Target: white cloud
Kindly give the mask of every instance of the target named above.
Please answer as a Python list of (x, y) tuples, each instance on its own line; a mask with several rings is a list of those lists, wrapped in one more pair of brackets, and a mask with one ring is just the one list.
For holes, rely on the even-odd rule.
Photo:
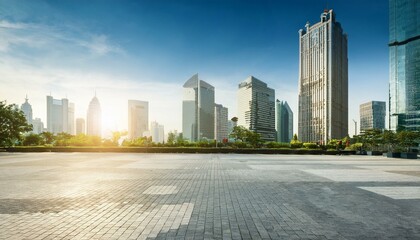
[(105, 55), (109, 53), (121, 53), (123, 52), (121, 48), (119, 46), (110, 44), (108, 39), (107, 36), (103, 35), (94, 35), (88, 40), (90, 41), (80, 41), (80, 45), (89, 49), (92, 54), (98, 55), (100, 56)]

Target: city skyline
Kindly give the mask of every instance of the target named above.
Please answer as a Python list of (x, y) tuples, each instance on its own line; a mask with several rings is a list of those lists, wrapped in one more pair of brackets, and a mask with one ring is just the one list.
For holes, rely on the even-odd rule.
[[(324, 1), (300, 1), (296, 3), (281, 4), (269, 1), (261, 3), (228, 1), (222, 6), (214, 2), (195, 3), (187, 1), (175, 3), (165, 3), (162, 12), (157, 12), (163, 4), (149, 2), (124, 4), (82, 4), (80, 12), (71, 11), (67, 8), (72, 2), (50, 3), (45, 2), (21, 4), (6, 0), (0, 15), (1, 52), (0, 60), (4, 63), (0, 68), (2, 74), (0, 96), (10, 103), (21, 104), (26, 93), (31, 100), (34, 118), (40, 118), (46, 124), (45, 95), (50, 93), (60, 98), (67, 97), (75, 103), (75, 118), (84, 117), (92, 94), (96, 90), (103, 106), (103, 128), (115, 130), (127, 129), (127, 111), (125, 106), (127, 99), (143, 99), (150, 102), (150, 119), (161, 123), (169, 130), (182, 130), (182, 82), (197, 71), (216, 88), (215, 101), (229, 108), (229, 119), (236, 114), (236, 85), (247, 76), (253, 75), (267, 82), (277, 92), (276, 97), (288, 102), (293, 111), (297, 113), (298, 63), (298, 31), (306, 21), (317, 23), (320, 14), (326, 6)], [(349, 119), (359, 119), (358, 105), (371, 99), (388, 100), (388, 3), (381, 1), (368, 2), (356, 1), (350, 4), (342, 2), (331, 3), (329, 7), (335, 11), (349, 36), (349, 88), (350, 110)], [(116, 13), (100, 22), (94, 20), (93, 15), (106, 16), (112, 8), (119, 9)], [(151, 15), (134, 14), (134, 10), (155, 12)], [(118, 30), (111, 29), (124, 21), (131, 22)], [(187, 36), (193, 30), (198, 38), (191, 42)], [(195, 22), (188, 22), (190, 18), (196, 17), (197, 12), (203, 15)], [(182, 18), (174, 18), (179, 11), (185, 14)], [(349, 124), (349, 134), (354, 133), (353, 124)], [(255, 21), (246, 18), (252, 11)], [(130, 33), (131, 28), (138, 28), (134, 35)], [(307, 8), (299, 8), (299, 4), (306, 4)], [(244, 34), (253, 32), (248, 37), (243, 39)], [(268, 39), (261, 37), (268, 34), (272, 36)], [(293, 124), (297, 130), (297, 117)], [(174, 117), (166, 118), (169, 112)], [(362, 2), (363, 10), (358, 9)], [(360, 83), (367, 83), (361, 88)], [(48, 49), (53, 46), (54, 52)]]

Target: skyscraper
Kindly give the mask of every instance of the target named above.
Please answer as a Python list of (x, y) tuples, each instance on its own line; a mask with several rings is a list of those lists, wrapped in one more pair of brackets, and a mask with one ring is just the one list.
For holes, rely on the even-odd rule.
[(275, 141), (276, 136), (275, 123), (275, 91), (267, 86), (267, 84), (252, 76), (251, 76), (239, 84), (238, 89), (238, 125), (243, 126), (250, 130), (260, 134), (263, 141)]
[(36, 134), (37, 134), (41, 133), (45, 131), (44, 128), (44, 124), (41, 120), (40, 118), (36, 118), (32, 120), (33, 129), (32, 132)]
[(301, 141), (326, 143), (331, 139), (337, 139), (345, 137), (348, 133), (348, 70), (347, 47), (347, 36), (344, 32), (339, 22), (336, 21), (333, 10), (325, 11), (321, 15), (321, 21), (312, 26), (308, 22), (303, 29), (299, 30), (299, 38), (300, 42), (299, 53), (299, 93), (298, 136)]
[(54, 100), (52, 96), (47, 96), (47, 130), (52, 133), (55, 133), (68, 132), (68, 106), (69, 104), (68, 99), (60, 99), (62, 100), (55, 99)]
[(293, 134), (293, 113), (287, 102), (288, 101), (282, 101), (276, 100), (276, 124), (277, 138), (277, 142), (289, 142), (292, 140)]
[(412, 130), (420, 130), (420, 42), (420, 0), (389, 0), (389, 62), (390, 66), (389, 95), (389, 122), (391, 130), (403, 129)]
[(183, 86), (184, 90), (183, 99), (183, 136), (187, 139), (194, 142), (203, 139), (214, 139), (214, 108), (215, 102), (214, 98), (215, 92), (213, 86), (202, 80), (199, 80), (198, 74), (194, 74)]
[(360, 105), (360, 130), (361, 132), (368, 129), (381, 129), (381, 130), (385, 129), (386, 104), (385, 102), (377, 101), (371, 101)]
[(26, 102), (21, 105), (21, 109), (24, 113), (26, 120), (28, 124), (32, 124), (33, 116), (31, 104), (29, 104), (27, 96), (26, 95), (25, 101)]
[(101, 130), (102, 121), (101, 108), (98, 98), (95, 95), (90, 102), (88, 108), (86, 121), (87, 121), (86, 127), (87, 125), (86, 134), (89, 135), (94, 136), (98, 136), (100, 137), (102, 135)]
[(149, 106), (148, 102), (144, 101), (132, 100), (128, 100), (128, 137), (131, 139), (140, 138), (138, 137), (143, 137), (145, 132), (148, 131), (148, 126), (149, 122), (148, 115), (149, 115), (148, 110)]
[(223, 139), (228, 139), (228, 108), (224, 107), (220, 104), (215, 104), (215, 128), (214, 126), (215, 131), (214, 135), (216, 140), (222, 143)]
[(69, 103), (68, 110), (68, 133), (74, 135), (75, 133), (75, 115), (74, 117), (75, 111), (75, 104), (73, 103)]
[(85, 134), (85, 120), (82, 118), (77, 118), (76, 121), (76, 134)]
[(164, 126), (159, 124), (158, 122), (154, 121), (150, 123), (152, 124), (151, 125), (150, 129), (151, 133), (152, 141), (156, 143), (164, 143)]

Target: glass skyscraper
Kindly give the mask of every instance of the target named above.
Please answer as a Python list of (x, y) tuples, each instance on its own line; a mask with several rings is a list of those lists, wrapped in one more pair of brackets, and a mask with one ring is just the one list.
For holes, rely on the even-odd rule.
[(405, 129), (408, 130), (420, 130), (420, 0), (389, 0), (389, 54), (390, 70), (389, 93), (389, 122), (391, 130)]

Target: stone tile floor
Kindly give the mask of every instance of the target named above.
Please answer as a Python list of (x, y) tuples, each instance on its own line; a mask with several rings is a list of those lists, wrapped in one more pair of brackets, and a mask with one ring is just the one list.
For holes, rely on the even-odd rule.
[(420, 239), (420, 160), (387, 159), (383, 157), (355, 156), (244, 155), (228, 154), (152, 154), (80, 153), (0, 153), (0, 239)]

